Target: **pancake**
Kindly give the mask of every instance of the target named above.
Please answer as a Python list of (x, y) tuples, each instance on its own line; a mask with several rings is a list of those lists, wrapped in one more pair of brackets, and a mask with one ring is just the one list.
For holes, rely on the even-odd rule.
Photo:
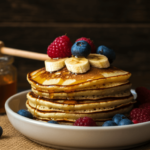
[[(71, 89), (71, 88), (67, 90), (64, 91), (67, 93), (76, 91), (91, 90), (103, 88), (106, 88), (104, 89), (109, 88), (116, 86), (122, 85), (130, 82), (127, 80), (125, 81), (118, 82), (114, 82), (98, 85), (94, 85), (89, 87), (83, 88), (82, 88), (75, 90)], [(38, 88), (31, 85), (32, 86), (30, 87), (34, 89), (42, 92), (46, 92), (50, 93), (55, 92), (47, 89)], [(54, 91), (57, 92), (65, 92), (63, 91)]]
[(129, 90), (130, 89), (132, 84), (128, 82), (128, 83), (117, 86), (116, 86), (109, 88), (101, 88), (93, 90), (76, 91), (70, 92), (69, 93), (63, 92), (45, 92), (39, 91), (36, 89), (32, 88), (32, 90), (35, 94), (45, 98), (54, 99), (75, 99), (77, 98), (84, 99), (89, 97), (90, 98), (94, 96), (103, 96), (107, 95), (114, 94), (127, 90)]
[[(81, 96), (81, 99), (77, 99), (77, 98), (76, 96), (74, 100), (78, 100), (78, 103), (80, 103), (80, 101), (86, 100), (87, 101), (98, 100), (102, 100), (108, 98), (118, 98), (127, 96), (131, 95), (130, 89), (128, 90), (126, 90), (119, 93), (105, 95), (95, 96), (88, 97), (88, 95), (86, 98), (86, 95), (83, 99)], [(27, 99), (38, 99), (36, 98), (41, 99), (48, 101), (54, 101), (55, 102), (59, 100), (57, 99), (52, 98), (54, 99), (52, 99), (41, 97), (40, 96), (35, 94), (36, 93), (30, 92), (27, 94)], [(60, 97), (59, 101), (63, 101), (66, 99), (61, 99)], [(68, 100), (67, 98), (66, 100)]]
[(133, 106), (133, 104), (129, 104), (125, 105), (122, 107), (120, 107), (117, 109), (101, 112), (84, 113), (76, 113), (70, 112), (72, 113), (66, 112), (60, 112), (56, 111), (46, 112), (40, 111), (37, 109), (36, 109), (29, 105), (29, 103), (27, 100), (26, 105), (27, 107), (30, 112), (38, 119), (43, 120), (48, 120), (46, 121), (50, 120), (63, 121), (68, 121), (75, 122), (76, 120), (77, 119), (81, 117), (85, 117), (86, 116), (92, 118), (96, 121), (102, 121), (107, 120), (111, 118), (116, 114), (118, 113), (123, 114), (127, 114), (132, 110)]
[(28, 99), (27, 104), (28, 102), (30, 106), (41, 111), (52, 112), (52, 111), (63, 112), (68, 111), (70, 114), (70, 112), (77, 113), (85, 113), (98, 112), (112, 110), (123, 106), (132, 103), (134, 103), (133, 99), (133, 95), (131, 94), (127, 96), (123, 97), (113, 98), (108, 98), (101, 100), (94, 101), (90, 101), (84, 100), (86, 101), (81, 101), (71, 100), (73, 101), (67, 100), (62, 100), (50, 101), (47, 99), (39, 98), (35, 96), (34, 95), (33, 93), (29, 93), (27, 97), (28, 97)]
[(111, 83), (127, 81), (131, 75), (131, 73), (122, 70), (112, 66), (108, 68), (98, 69), (100, 68), (91, 67), (89, 71), (83, 74), (74, 74), (67, 70), (66, 66), (62, 69), (58, 71), (54, 72), (51, 73), (46, 71), (45, 68), (42, 68), (38, 70), (28, 73), (27, 78), (28, 82), (31, 84), (34, 89), (43, 90), (47, 90), (53, 92), (64, 92), (72, 90), (75, 91), (97, 85), (102, 85), (107, 83)]

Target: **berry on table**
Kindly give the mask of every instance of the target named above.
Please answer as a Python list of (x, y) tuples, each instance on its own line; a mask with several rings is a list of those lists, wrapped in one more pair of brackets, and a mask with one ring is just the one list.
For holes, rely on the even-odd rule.
[(59, 37), (58, 37), (49, 45), (47, 49), (47, 53), (50, 58), (59, 58), (70, 57), (71, 55), (71, 49), (72, 43), (69, 38), (68, 36), (64, 35)]
[(96, 53), (98, 54), (105, 55), (108, 59), (111, 64), (114, 60), (115, 60), (116, 56), (115, 52), (111, 49), (103, 45), (102, 45), (98, 47)]
[(97, 126), (95, 122), (92, 118), (88, 117), (82, 117), (84, 118), (80, 117), (82, 118), (77, 119), (73, 125), (76, 126)]
[(24, 109), (22, 109), (18, 111), (17, 114), (18, 114), (25, 117), (32, 119), (33, 119), (33, 115), (28, 111)]
[(119, 121), (118, 126), (126, 125), (133, 124), (133, 122), (127, 118), (120, 120), (120, 123)]
[(2, 136), (3, 130), (1, 126), (0, 127), (0, 138)]
[(86, 57), (90, 54), (91, 50), (91, 48), (89, 44), (85, 41), (81, 40), (83, 41), (79, 41), (75, 42), (71, 48), (71, 51), (72, 55), (79, 57), (80, 56)]
[(117, 114), (113, 116), (112, 121), (113, 121), (117, 124), (119, 124), (119, 123), (122, 119), (126, 118), (126, 116), (122, 114)]
[(54, 120), (50, 120), (50, 121), (47, 122), (49, 123), (56, 124), (60, 124), (58, 122)]
[(91, 53), (96, 53), (96, 48), (92, 40), (88, 38), (84, 37), (82, 37), (78, 39), (74, 42), (81, 41), (86, 41), (91, 47)]
[(105, 121), (102, 126), (117, 126), (117, 124), (113, 121), (111, 120), (107, 120), (109, 121)]

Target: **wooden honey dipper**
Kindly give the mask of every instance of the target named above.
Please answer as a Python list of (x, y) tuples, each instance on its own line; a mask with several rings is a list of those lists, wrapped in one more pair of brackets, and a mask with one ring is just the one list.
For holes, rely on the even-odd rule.
[(50, 59), (50, 57), (46, 54), (39, 53), (26, 51), (24, 50), (16, 49), (5, 47), (3, 42), (1, 40), (0, 42), (0, 55), (3, 54), (14, 56), (26, 58), (30, 59), (41, 60), (42, 61)]

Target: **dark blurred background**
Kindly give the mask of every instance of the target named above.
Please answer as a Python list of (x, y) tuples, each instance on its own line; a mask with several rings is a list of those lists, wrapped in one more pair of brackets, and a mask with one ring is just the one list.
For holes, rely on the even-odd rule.
[[(66, 34), (68, 35), (73, 43), (77, 38), (84, 37), (92, 39), (97, 47), (100, 45), (105, 45), (110, 48), (111, 48), (116, 52), (117, 58), (113, 64), (117, 67), (132, 72), (131, 82), (133, 83), (133, 88), (139, 86), (143, 86), (150, 88), (150, 23), (150, 0), (82, 0), (78, 1), (64, 0), (0, 0), (0, 38), (4, 43), (6, 47), (14, 48), (43, 53), (46, 53), (48, 45), (57, 37)], [(18, 89), (29, 89), (30, 87), (26, 79), (27, 73), (45, 66), (44, 63), (45, 62), (22, 58), (16, 57), (15, 58), (14, 66), (18, 69)]]

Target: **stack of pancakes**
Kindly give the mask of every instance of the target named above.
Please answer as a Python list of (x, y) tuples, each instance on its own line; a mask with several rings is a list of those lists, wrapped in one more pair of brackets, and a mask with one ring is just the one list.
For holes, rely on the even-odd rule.
[(89, 71), (83, 74), (74, 74), (68, 71), (66, 67), (58, 71), (52, 73), (48, 72), (44, 68), (28, 73), (27, 78), (28, 81), (31, 85), (32, 91), (27, 94), (27, 98), (26, 105), (29, 111), (34, 115), (36, 119), (41, 120), (46, 120), (44, 121), (53, 120), (60, 122), (58, 123), (67, 124), (73, 124), (78, 118), (86, 116), (94, 119), (98, 125), (107, 120), (111, 119), (115, 114), (119, 113), (123, 114), (128, 115), (132, 108), (135, 102), (132, 95), (130, 91), (131, 87), (131, 83), (127, 80), (131, 77), (131, 73), (124, 71), (112, 66), (109, 67), (110, 68), (102, 69), (91, 67)]

